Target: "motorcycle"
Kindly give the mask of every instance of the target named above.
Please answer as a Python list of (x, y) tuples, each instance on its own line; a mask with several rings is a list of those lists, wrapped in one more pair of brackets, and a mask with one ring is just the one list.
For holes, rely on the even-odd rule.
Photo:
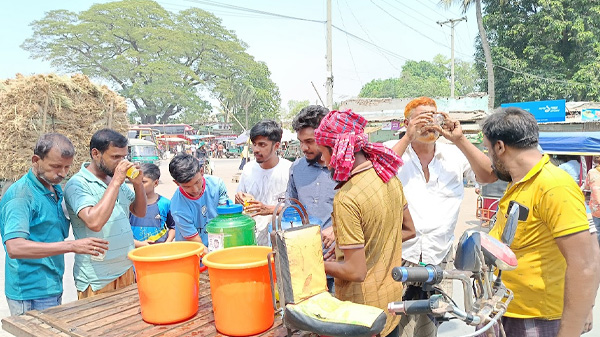
[[(438, 266), (430, 265), (415, 267), (395, 267), (392, 271), (392, 278), (399, 282), (423, 282), (423, 290), (436, 292), (427, 299), (399, 301), (388, 303), (388, 311), (395, 314), (414, 315), (428, 314), (438, 321), (446, 321), (453, 318), (458, 319), (470, 325), (478, 327), (475, 332), (461, 337), (479, 336), (486, 334), (486, 336), (505, 336), (503, 327), (500, 319), (506, 311), (509, 304), (514, 297), (514, 293), (503, 285), (501, 277), (503, 271), (514, 270), (517, 266), (517, 258), (509, 247), (513, 240), (518, 220), (527, 218), (528, 208), (515, 202), (510, 202), (507, 222), (500, 241), (483, 232), (470, 230), (463, 233), (458, 244), (454, 265), (455, 270), (445, 271)], [(464, 309), (460, 308), (454, 300), (436, 286), (444, 279), (459, 280), (462, 284), (464, 299)], [(497, 329), (490, 329), (496, 325)]]

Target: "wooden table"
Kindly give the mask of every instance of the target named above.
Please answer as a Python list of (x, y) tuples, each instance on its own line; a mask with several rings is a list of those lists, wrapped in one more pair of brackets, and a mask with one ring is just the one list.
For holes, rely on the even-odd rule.
[[(189, 336), (224, 336), (216, 331), (214, 320), (210, 290), (207, 273), (202, 273), (200, 279), (199, 310), (195, 316), (183, 322), (166, 325), (153, 325), (142, 320), (137, 285), (135, 284), (111, 293), (103, 294), (40, 311), (32, 310), (21, 316), (12, 316), (2, 319), (2, 329), (16, 336), (75, 336), (79, 337), (88, 336)], [(286, 329), (282, 327), (281, 319), (277, 317), (273, 326), (267, 331), (259, 335), (266, 337), (286, 337)], [(240, 308), (231, 308), (235, 310)]]

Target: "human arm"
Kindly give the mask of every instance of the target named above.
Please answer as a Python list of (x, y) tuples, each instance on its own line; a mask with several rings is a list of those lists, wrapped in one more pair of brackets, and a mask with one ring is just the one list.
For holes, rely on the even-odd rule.
[[(138, 175), (135, 179), (128, 178), (131, 182), (134, 189), (135, 197), (133, 201), (129, 206), (130, 212), (134, 215), (138, 217), (144, 217), (146, 213), (147, 208), (147, 204), (146, 195), (142, 180), (143, 180), (143, 173), (140, 171)], [(139, 169), (139, 165), (135, 166)]]
[(56, 242), (36, 242), (20, 237), (7, 240), (5, 243), (8, 256), (13, 259), (38, 259), (72, 252), (78, 254), (99, 255), (108, 249), (108, 241), (99, 238), (91, 237), (75, 240), (71, 240)]
[(167, 238), (165, 242), (173, 242), (175, 237), (175, 229), (168, 229), (167, 236)]
[(321, 231), (322, 241), (323, 244), (325, 249), (328, 249), (333, 246), (335, 242), (335, 238), (333, 228), (333, 226), (329, 226)]
[(167, 238), (165, 242), (173, 242), (175, 237), (175, 222), (171, 214), (170, 209), (167, 213), (166, 221), (166, 225), (168, 229), (167, 234)]
[(392, 147), (392, 150), (396, 152), (400, 156), (402, 156), (412, 141), (414, 141), (419, 135), (424, 127), (429, 123), (433, 121), (432, 114), (428, 114), (424, 113), (411, 118), (405, 119), (406, 132), (402, 138)]
[(240, 179), (239, 184), (236, 190), (236, 193), (234, 197), (234, 202), (240, 204), (244, 204), (244, 201), (250, 198), (254, 199), (254, 198), (251, 194), (247, 193), (248, 189), (245, 184), (246, 178), (247, 180), (245, 173), (247, 171), (246, 167), (242, 172)]
[[(257, 200), (252, 200), (248, 202), (248, 205), (244, 209), (248, 215), (254, 216), (259, 215), (272, 215), (276, 207), (276, 205), (267, 205)], [(277, 214), (279, 214), (282, 208), (281, 206), (277, 211)]]
[(438, 112), (443, 115), (445, 119), (443, 127), (436, 125), (433, 128), (446, 138), (455, 144), (460, 151), (464, 154), (468, 161), (472, 170), (475, 174), (477, 182), (482, 183), (490, 183), (495, 182), (497, 178), (493, 171), (491, 162), (489, 158), (469, 141), (464, 135), (459, 121), (450, 118), (449, 114), (445, 112)]
[(354, 282), (363, 282), (367, 273), (366, 259), (364, 246), (360, 248), (345, 249), (341, 248), (344, 254), (344, 260), (340, 262), (325, 262), (325, 270), (326, 274), (343, 280)]
[(335, 236), (332, 225), (329, 226), (321, 231), (322, 241), (324, 248), (324, 250), (328, 250), (327, 251), (324, 255), (324, 260), (326, 261), (333, 260), (335, 257)]
[(593, 307), (592, 310), (591, 308), (584, 324), (584, 328), (583, 329), (582, 334), (586, 333), (592, 330), (593, 326)]
[(141, 241), (134, 239), (134, 247), (137, 248), (147, 246), (154, 242), (152, 242), (148, 240)]
[[(71, 205), (72, 209), (77, 215), (86, 225), (89, 229), (95, 232), (99, 232), (108, 221), (113, 211), (119, 194), (120, 188), (124, 181), (126, 170), (134, 164), (126, 161), (121, 161), (115, 169), (115, 172), (102, 197), (97, 203), (92, 203), (92, 199), (89, 192), (84, 189), (81, 185), (73, 184), (67, 187), (65, 194), (66, 202)], [(78, 205), (83, 205), (79, 210)], [(145, 216), (145, 213), (139, 217)]]
[(567, 264), (565, 275), (563, 315), (561, 319), (560, 328), (557, 337), (562, 337), (579, 336), (584, 330), (584, 324), (594, 304), (600, 278), (600, 269), (597, 263), (600, 251), (595, 233), (591, 234), (587, 231), (583, 231), (554, 239)]
[(416, 232), (412, 218), (412, 217), (408, 208), (408, 204), (407, 203), (404, 207), (403, 213), (402, 234), (402, 242), (404, 242), (415, 237), (416, 236)]

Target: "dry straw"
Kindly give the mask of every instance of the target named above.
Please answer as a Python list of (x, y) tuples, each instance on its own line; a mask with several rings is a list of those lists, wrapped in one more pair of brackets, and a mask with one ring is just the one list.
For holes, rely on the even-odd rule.
[(89, 141), (94, 132), (107, 126), (123, 134), (127, 132), (128, 124), (125, 99), (106, 87), (93, 84), (85, 75), (77, 74), (70, 77), (52, 74), (48, 75), (37, 75), (26, 77), (18, 73), (15, 79), (10, 79), (0, 82), (0, 180), (16, 180), (30, 169), (34, 145), (40, 135), (51, 132), (56, 132), (66, 135), (73, 143), (76, 149), (76, 154), (70, 175), (79, 171), (82, 163), (89, 160)]

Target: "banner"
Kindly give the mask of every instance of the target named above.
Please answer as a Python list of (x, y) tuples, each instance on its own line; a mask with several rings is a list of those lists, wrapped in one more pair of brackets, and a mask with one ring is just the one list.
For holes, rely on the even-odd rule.
[(599, 121), (600, 119), (600, 109), (582, 109), (581, 118), (582, 116), (582, 121)]
[(533, 114), (536, 119), (539, 123), (550, 122), (558, 122), (565, 121), (566, 115), (566, 100), (553, 100), (551, 101), (539, 101), (531, 102), (509, 103), (501, 104), (501, 107), (505, 108), (508, 107), (518, 107), (528, 111)]

